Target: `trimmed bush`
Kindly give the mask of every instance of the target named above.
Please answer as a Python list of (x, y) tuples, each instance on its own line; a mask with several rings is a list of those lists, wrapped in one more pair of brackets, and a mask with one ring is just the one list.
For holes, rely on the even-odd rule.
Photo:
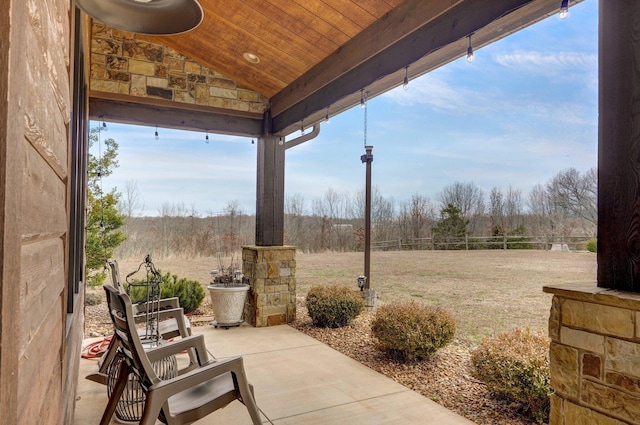
[(102, 301), (102, 296), (98, 294), (94, 293), (86, 293), (85, 296), (85, 305), (90, 306), (99, 305)]
[(314, 325), (318, 327), (324, 327), (335, 328), (347, 325), (361, 313), (364, 307), (364, 302), (359, 291), (355, 291), (346, 286), (312, 286), (309, 291), (306, 298), (306, 307)]
[(550, 383), (548, 354), (549, 350), (549, 341), (545, 336), (533, 333), (528, 329), (518, 329), (510, 332), (504, 332), (494, 337), (484, 339), (480, 345), (472, 352), (472, 359), (475, 377), (485, 382), (488, 390), (495, 397), (522, 404), (523, 410), (527, 413), (536, 421), (540, 423), (548, 421), (550, 404), (550, 395), (553, 391)]
[[(179, 304), (183, 309), (185, 314), (189, 313), (197, 309), (202, 302), (205, 296), (205, 292), (201, 284), (197, 281), (179, 277), (168, 272), (162, 276), (161, 291), (161, 298), (166, 298), (177, 297), (179, 300)], [(146, 287), (136, 286), (129, 286), (132, 303), (142, 302), (146, 301), (147, 291)], [(134, 281), (136, 284), (138, 281)]]
[(593, 239), (589, 239), (586, 244), (586, 249), (590, 252), (596, 253), (597, 251), (597, 241), (594, 237)]
[(452, 340), (456, 330), (456, 322), (452, 315), (441, 307), (424, 305), (414, 301), (409, 303), (396, 303), (380, 306), (377, 311), (371, 327), (372, 334), (377, 340), (377, 348), (386, 352), (393, 358), (402, 361), (422, 360), (431, 357), (434, 353)]

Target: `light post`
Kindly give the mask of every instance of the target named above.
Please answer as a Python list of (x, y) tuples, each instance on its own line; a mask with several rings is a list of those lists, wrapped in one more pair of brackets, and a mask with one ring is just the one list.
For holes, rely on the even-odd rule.
[(364, 292), (365, 304), (366, 307), (374, 307), (375, 299), (375, 292), (370, 289), (371, 285), (370, 270), (370, 255), (371, 233), (371, 165), (373, 161), (373, 157), (372, 152), (373, 146), (367, 145), (365, 148), (365, 154), (361, 156), (361, 161), (366, 164), (365, 204), (365, 230), (364, 253), (364, 281), (361, 288)]

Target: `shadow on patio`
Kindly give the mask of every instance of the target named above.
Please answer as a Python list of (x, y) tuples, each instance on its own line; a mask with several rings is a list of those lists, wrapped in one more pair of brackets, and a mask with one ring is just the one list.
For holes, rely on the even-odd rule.
[[(269, 423), (267, 417), (275, 424), (368, 424), (426, 424), (469, 425), (471, 422), (312, 338), (286, 325), (262, 328), (254, 328), (246, 324), (240, 327), (227, 330), (206, 326), (193, 328), (194, 332), (204, 334), (207, 347), (216, 358), (237, 355), (243, 355), (247, 376), (255, 388), (256, 401), (263, 414), (263, 423)], [(97, 360), (82, 359), (80, 367), (80, 378), (75, 420), (78, 425), (98, 424), (107, 401), (107, 390), (105, 386), (83, 378), (97, 369)], [(248, 413), (240, 403), (234, 402), (226, 408), (216, 412), (195, 424), (221, 424), (230, 425), (251, 423)]]

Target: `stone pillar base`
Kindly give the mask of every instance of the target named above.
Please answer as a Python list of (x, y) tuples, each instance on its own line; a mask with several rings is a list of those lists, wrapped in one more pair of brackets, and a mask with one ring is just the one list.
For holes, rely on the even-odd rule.
[(251, 288), (245, 308), (244, 316), (246, 321), (255, 327), (271, 326), (289, 323), (296, 319), (296, 281), (295, 277), (296, 267), (295, 255), (297, 247), (289, 246), (242, 246), (243, 273)]
[(551, 410), (550, 425), (594, 424), (611, 425), (640, 425), (640, 294), (596, 287), (594, 283), (573, 285), (556, 285), (544, 287), (544, 292), (554, 294), (549, 322), (551, 383), (555, 391), (551, 398)]

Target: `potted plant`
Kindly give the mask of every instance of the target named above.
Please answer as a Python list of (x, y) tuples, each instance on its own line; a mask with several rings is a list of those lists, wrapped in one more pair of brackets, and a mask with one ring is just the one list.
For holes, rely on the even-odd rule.
[(215, 327), (222, 327), (227, 329), (232, 326), (239, 326), (243, 321), (243, 317), (244, 307), (250, 285), (244, 283), (243, 275), (237, 264), (233, 262), (233, 255), (229, 267), (223, 267), (221, 256), (218, 256), (219, 270), (211, 270), (212, 281), (208, 288), (212, 303), (212, 306), (215, 319), (212, 323)]

